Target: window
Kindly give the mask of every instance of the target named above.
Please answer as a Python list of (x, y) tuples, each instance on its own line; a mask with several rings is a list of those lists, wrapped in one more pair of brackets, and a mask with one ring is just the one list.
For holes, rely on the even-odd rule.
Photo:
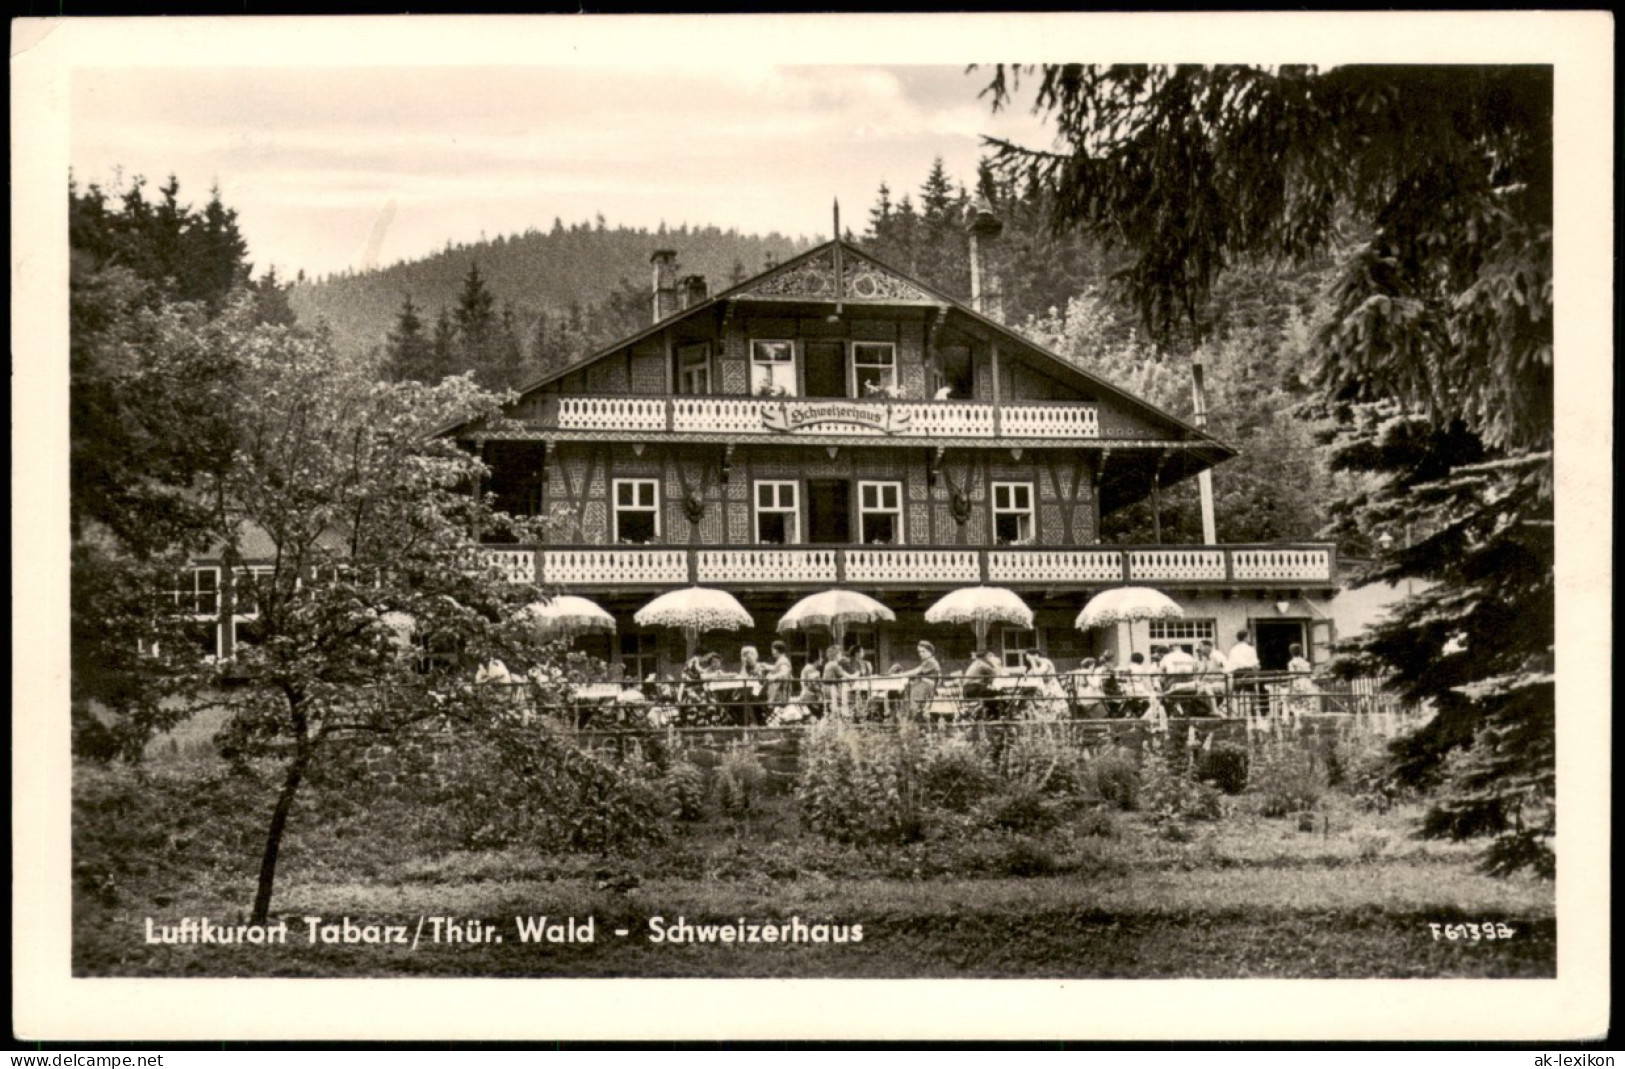
[(1212, 619), (1187, 619), (1155, 620), (1149, 622), (1149, 639), (1154, 644), (1180, 648), (1193, 654), (1197, 644), (1203, 641), (1214, 643), (1216, 632), (1216, 621)]
[(639, 544), (653, 541), (659, 536), (658, 481), (651, 479), (616, 479), (614, 483), (614, 540), (619, 543)]
[(1002, 483), (996, 482), (992, 484), (993, 494), (993, 508), (995, 541), (999, 544), (1027, 543), (1032, 540), (1034, 532), (1032, 493), (1032, 483)]
[(797, 389), (794, 343), (789, 340), (752, 341), (751, 358), (751, 391), (754, 396), (783, 396), (796, 395)]
[(1024, 653), (1039, 650), (1035, 630), (1010, 627), (1002, 627), (1001, 632), (1001, 645), (1002, 663), (1006, 669), (1019, 669), (1025, 667)]
[(177, 575), (172, 595), (175, 603), (184, 612), (198, 616), (215, 617), (219, 611), (219, 568), (201, 567), (181, 570)]
[(193, 618), (186, 628), (188, 634), (208, 657), (219, 658), (222, 652), (222, 635), (219, 621), (220, 603), (220, 569), (216, 567), (197, 567), (178, 571), (171, 597), (181, 613)]
[(900, 544), (904, 543), (901, 503), (901, 482), (859, 482), (859, 497), (860, 541), (866, 544)]
[(756, 541), (765, 544), (793, 544), (799, 542), (799, 484), (793, 481), (758, 481), (755, 485), (756, 517)]
[(629, 683), (641, 681), (657, 673), (657, 636), (650, 632), (626, 631), (619, 634), (620, 660), (623, 680)]
[(259, 597), (261, 585), (272, 574), (273, 568), (266, 566), (238, 569), (234, 574), (231, 624), (234, 650), (240, 644), (258, 644), (263, 641), (263, 630), (259, 621), (260, 613)]
[(852, 357), (855, 394), (856, 398), (895, 396), (898, 389), (895, 356), (895, 346), (890, 343), (858, 342), (852, 345)]
[(680, 394), (691, 395), (703, 395), (711, 393), (710, 356), (709, 346), (705, 344), (684, 345), (678, 349), (678, 366), (677, 389)]

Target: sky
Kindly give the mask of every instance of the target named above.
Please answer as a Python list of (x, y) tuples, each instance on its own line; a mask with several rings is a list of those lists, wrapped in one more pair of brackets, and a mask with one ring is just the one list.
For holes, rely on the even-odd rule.
[(843, 227), (861, 233), (882, 180), (894, 194), (916, 190), (936, 156), (954, 179), (973, 183), (984, 134), (1047, 144), (1045, 126), (1025, 107), (996, 114), (978, 96), (989, 75), (954, 66), (740, 64), (699, 68), (614, 65), (330, 67), (265, 66), (81, 67), (70, 78), (69, 161), (78, 182), (114, 187), (141, 174), (155, 187), (173, 172), (186, 201), (200, 204), (214, 185), (238, 217), (258, 273), (273, 264), (280, 276), (316, 275), (422, 257), (446, 245), (604, 216), (610, 226), (711, 225), (758, 233), (828, 237), (833, 199), (841, 203)]

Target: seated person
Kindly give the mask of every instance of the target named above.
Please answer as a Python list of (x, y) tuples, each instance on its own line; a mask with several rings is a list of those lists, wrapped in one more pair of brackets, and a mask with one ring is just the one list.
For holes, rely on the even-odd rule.
[(922, 640), (917, 643), (919, 662), (916, 667), (905, 671), (898, 665), (893, 665), (889, 675), (909, 678), (907, 690), (910, 715), (920, 715), (935, 693), (942, 676), (941, 667), (935, 655), (934, 645), (930, 641)]
[(981, 707), (973, 713), (978, 719), (989, 720), (998, 719), (1002, 712), (999, 701), (993, 687), (993, 680), (1001, 673), (997, 657), (991, 650), (982, 650), (975, 655), (965, 671), (962, 692), (964, 700), (979, 702)]

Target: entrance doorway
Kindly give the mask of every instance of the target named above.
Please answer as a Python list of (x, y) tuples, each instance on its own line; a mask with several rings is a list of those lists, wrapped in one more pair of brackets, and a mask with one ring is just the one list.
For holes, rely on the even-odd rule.
[(845, 544), (851, 542), (850, 511), (850, 484), (844, 480), (810, 479), (807, 484), (808, 492), (808, 542)]
[(847, 396), (847, 390), (843, 343), (836, 341), (807, 341), (805, 345), (806, 360), (805, 377), (805, 394), (809, 397), (843, 398)]
[(1261, 668), (1266, 671), (1285, 671), (1291, 658), (1290, 646), (1295, 643), (1308, 650), (1303, 620), (1255, 619), (1253, 623), (1255, 642)]

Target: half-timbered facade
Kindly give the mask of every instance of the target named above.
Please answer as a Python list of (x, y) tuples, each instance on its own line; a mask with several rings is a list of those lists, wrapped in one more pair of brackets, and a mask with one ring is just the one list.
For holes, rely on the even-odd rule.
[(845, 243), (835, 240), (713, 296), (696, 275), (677, 280), (673, 252), (654, 254), (651, 327), (524, 389), (504, 425), (467, 425), (448, 432), (480, 451), (492, 474), (485, 489), (505, 512), (548, 517), (546, 543), (486, 546), (515, 579), (590, 596), (618, 616), (619, 633), (590, 645), (628, 679), (670, 669), (683, 652), (680, 637), (636, 629), (631, 614), (657, 593), (691, 583), (728, 589), (755, 615), (756, 632), (708, 635), (707, 645), (731, 656), (746, 642), (765, 650), (780, 614), (805, 593), (837, 586), (860, 588), (896, 610), (898, 623), (861, 637), (881, 665), (911, 662), (915, 639), (929, 636), (951, 659), (968, 654), (969, 635), (923, 623), (922, 609), (951, 588), (981, 584), (1010, 587), (1036, 610), (1035, 630), (997, 634), (991, 639), (1012, 661), (1023, 648), (1043, 648), (1063, 667), (1085, 654), (1126, 650), (1130, 635), (1079, 634), (1072, 621), (1091, 593), (1125, 583), (1155, 586), (1178, 597), (1188, 610), (1185, 622), (1137, 627), (1136, 647), (1214, 639), (1222, 651), (1246, 628), (1266, 661), (1284, 665), (1290, 641), (1324, 660), (1333, 635), (1321, 604), (1338, 585), (1332, 545), (1108, 545), (1100, 543), (1100, 517), (1225, 460), (1234, 452), (1204, 432), (1061, 359), (990, 316), (929, 289)]

